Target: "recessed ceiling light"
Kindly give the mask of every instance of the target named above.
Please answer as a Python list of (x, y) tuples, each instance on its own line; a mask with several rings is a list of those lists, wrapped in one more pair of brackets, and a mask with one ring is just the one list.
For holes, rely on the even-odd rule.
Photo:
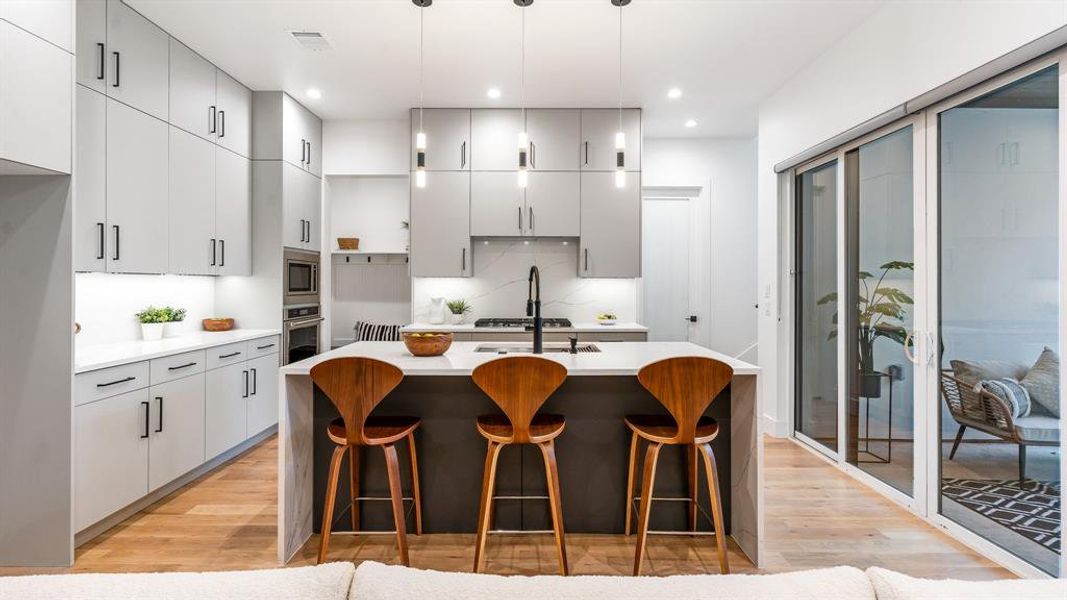
[(501, 96), (501, 90), (496, 87), (492, 87), (487, 90), (487, 96), (491, 99), (499, 99)]
[(696, 120), (692, 119), (690, 119), (685, 122), (685, 127), (690, 128), (695, 128), (698, 124)]
[(314, 99), (321, 99), (323, 93), (319, 89), (315, 88), (309, 88), (306, 92), (307, 97)]
[(673, 99), (677, 99), (681, 97), (683, 93), (680, 88), (675, 87), (670, 89), (667, 94), (668, 98)]

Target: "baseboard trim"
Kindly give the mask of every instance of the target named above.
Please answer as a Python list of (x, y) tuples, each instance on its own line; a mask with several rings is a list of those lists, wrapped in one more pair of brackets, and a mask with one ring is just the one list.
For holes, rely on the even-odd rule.
[(276, 434), (278, 426), (274, 425), (231, 449), (208, 461), (191, 471), (99, 521), (76, 533), (74, 541), (75, 548), (79, 547), (109, 530), (125, 520), (183, 487), (245, 453), (260, 443)]
[(763, 426), (763, 433), (777, 438), (790, 438), (788, 430), (788, 422), (780, 421), (764, 413), (762, 416)]

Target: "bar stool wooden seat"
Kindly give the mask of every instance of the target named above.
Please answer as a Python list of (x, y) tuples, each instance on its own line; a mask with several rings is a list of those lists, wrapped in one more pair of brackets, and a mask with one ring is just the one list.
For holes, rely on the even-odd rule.
[(652, 496), (659, 450), (665, 445), (686, 445), (689, 492), (689, 527), (691, 532), (696, 532), (697, 502), (697, 470), (698, 455), (702, 456), (708, 482), (711, 509), (721, 573), (729, 573), (721, 499), (715, 459), (710, 443), (718, 435), (719, 425), (714, 419), (702, 415), (708, 406), (731, 381), (733, 374), (732, 368), (723, 362), (703, 357), (682, 357), (663, 360), (648, 365), (639, 370), (638, 381), (669, 411), (669, 415), (630, 415), (625, 417), (625, 424), (632, 431), (627, 489), (625, 533), (630, 536), (634, 499), (634, 485), (638, 475), (637, 457), (641, 439), (647, 442), (641, 485), (634, 575), (640, 575), (648, 531), (648, 522), (652, 501), (658, 499)]
[(566, 554), (560, 487), (553, 440), (564, 431), (565, 418), (559, 415), (537, 414), (538, 410), (567, 377), (566, 367), (556, 362), (536, 356), (516, 356), (497, 359), (479, 366), (472, 373), (473, 381), (503, 410), (504, 415), (479, 416), (476, 424), (478, 432), (488, 440), (479, 511), (474, 564), (474, 573), (481, 570), (485, 552), (486, 539), (491, 527), (497, 462), (502, 447), (512, 444), (536, 444), (540, 448), (545, 463), (547, 486), (561, 575), (568, 575), (569, 569)]
[(406, 531), (406, 520), (396, 443), (406, 439), (409, 446), (412, 477), (412, 499), (415, 514), (416, 534), (422, 534), (421, 504), (414, 432), (421, 424), (421, 418), (405, 416), (371, 416), (371, 411), (404, 379), (401, 370), (390, 364), (369, 358), (345, 357), (325, 361), (312, 367), (310, 374), (312, 379), (340, 412), (341, 417), (330, 422), (327, 428), (328, 437), (337, 445), (331, 459), (322, 524), (318, 563), (324, 562), (327, 554), (342, 460), (348, 454), (350, 466), (351, 514), (353, 531), (359, 531), (359, 501), (378, 498), (360, 498), (359, 493), (359, 450), (361, 446), (381, 446), (385, 456), (397, 542), (402, 564), (409, 565)]

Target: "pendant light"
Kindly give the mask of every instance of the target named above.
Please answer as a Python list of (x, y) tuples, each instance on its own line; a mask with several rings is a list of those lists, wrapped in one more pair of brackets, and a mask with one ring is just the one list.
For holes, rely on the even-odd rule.
[(423, 33), (424, 9), (432, 4), (432, 0), (412, 0), (413, 4), (419, 8), (419, 125), (415, 140), (416, 158), (415, 184), (417, 188), (425, 188), (426, 182), (425, 160), (426, 156), (426, 137), (423, 127), (424, 93), (423, 74), (424, 70)]
[(611, 4), (619, 8), (618, 47), (618, 106), (619, 128), (615, 135), (616, 163), (615, 184), (618, 189), (626, 187), (625, 150), (626, 142), (623, 127), (622, 84), (623, 63), (622, 59), (623, 39), (623, 13), (622, 8), (629, 4), (631, 0), (610, 0)]
[(528, 172), (529, 140), (526, 128), (525, 66), (525, 9), (532, 4), (534, 0), (513, 0), (516, 5), (520, 7), (521, 11), (521, 60), (520, 64), (521, 88), (521, 128), (518, 134), (518, 186), (525, 189), (528, 184)]

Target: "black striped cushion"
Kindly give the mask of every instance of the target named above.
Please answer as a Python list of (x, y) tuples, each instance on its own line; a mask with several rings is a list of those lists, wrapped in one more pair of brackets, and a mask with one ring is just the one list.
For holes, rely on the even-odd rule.
[(354, 326), (356, 342), (363, 341), (401, 341), (400, 331), (401, 325), (393, 325), (379, 324), (357, 321)]

